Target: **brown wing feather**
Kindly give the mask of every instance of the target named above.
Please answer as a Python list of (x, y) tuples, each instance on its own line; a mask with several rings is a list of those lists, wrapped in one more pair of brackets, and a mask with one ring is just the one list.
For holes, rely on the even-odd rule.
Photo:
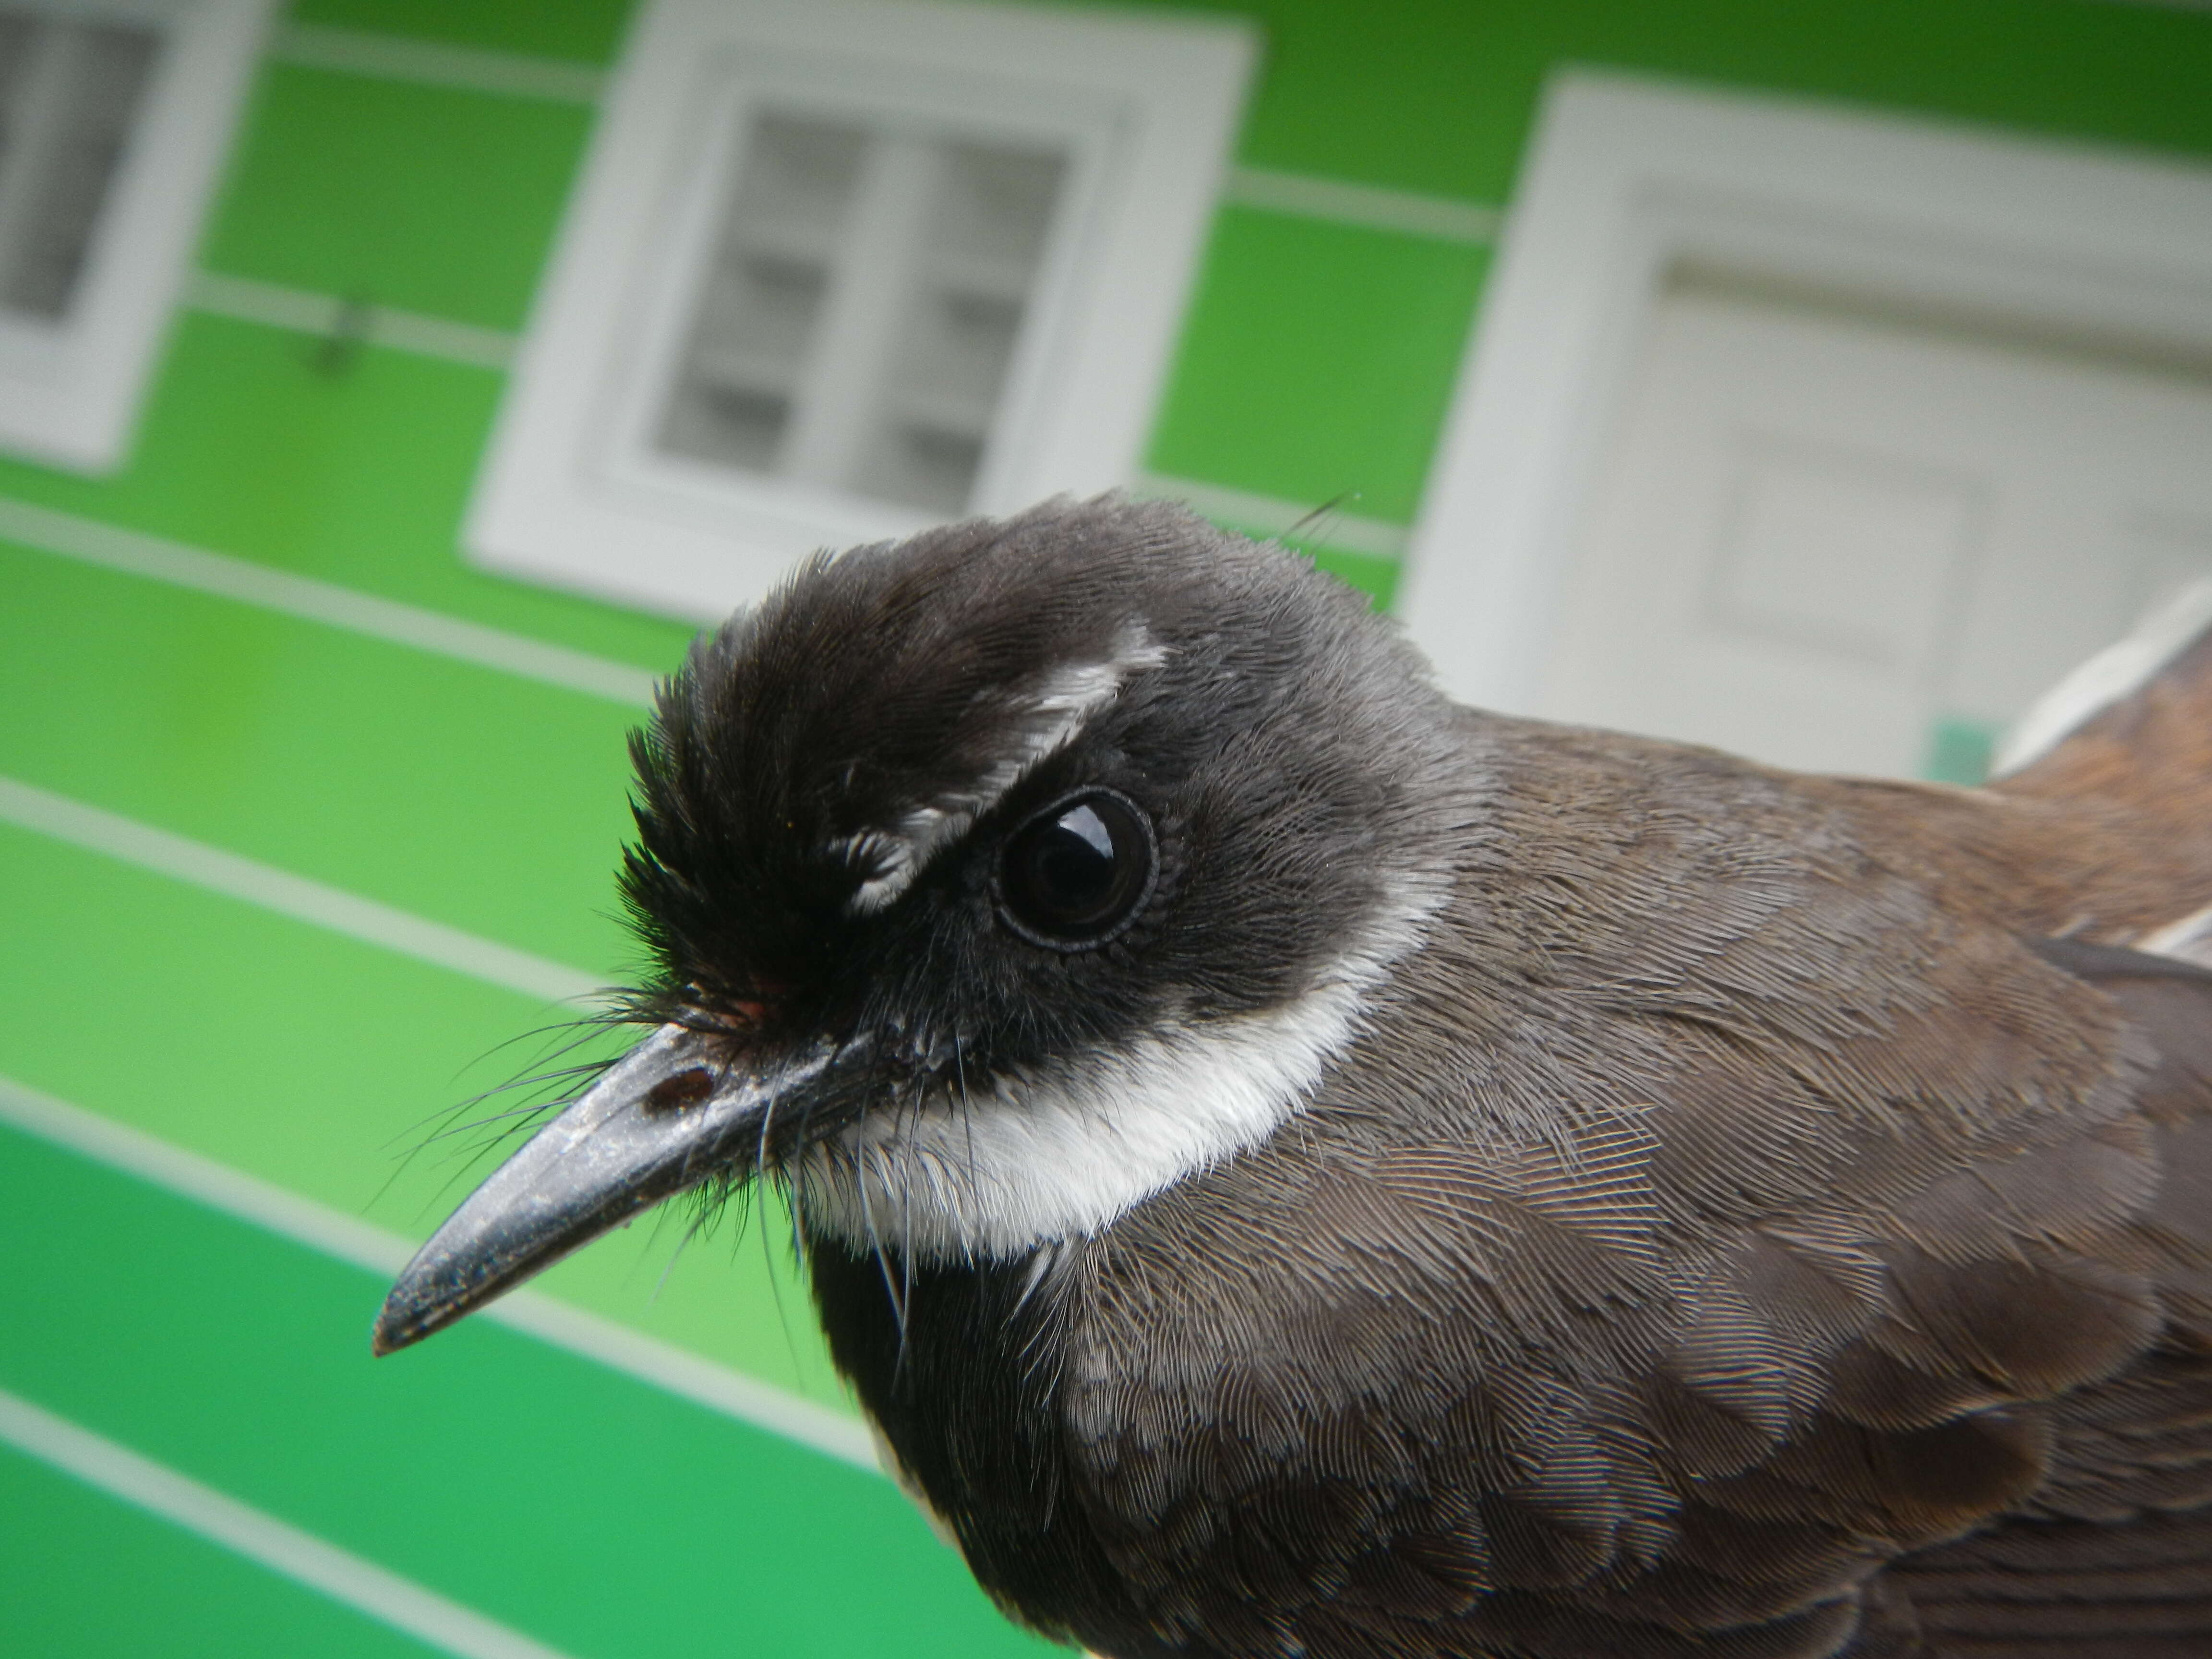
[(2021, 1513), (1966, 1539), (1905, 1558), (1885, 1573), (1882, 1623), (1893, 1648), (1863, 1644), (1868, 1650), (1956, 1659), (2197, 1659), (2212, 1650), (2212, 975), (2188, 964), (2071, 941), (2046, 941), (2043, 954), (2109, 995), (2156, 1054), (2137, 1095), (2161, 1180), (2128, 1225), (2125, 1255), (2152, 1283), (2162, 1317), (2159, 1336), (2139, 1360), (2114, 1376), (2071, 1391), (2052, 1404), (2053, 1443), (2047, 1475)]

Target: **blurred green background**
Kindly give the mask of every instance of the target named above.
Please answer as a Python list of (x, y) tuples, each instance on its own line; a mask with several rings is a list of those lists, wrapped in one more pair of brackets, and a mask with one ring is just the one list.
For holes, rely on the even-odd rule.
[[(392, 1361), (371, 1364), (365, 1335), (383, 1280), (343, 1237), (349, 1220), (418, 1239), (459, 1190), (473, 1140), (424, 1142), (444, 1111), (528, 1060), (508, 1040), (560, 1018), (544, 987), (622, 979), (634, 966), (608, 879), (626, 823), (623, 736), (641, 711), (627, 687), (677, 661), (686, 629), (475, 573), (457, 553), (458, 521), (593, 116), (590, 74), (619, 50), (621, 0), (307, 0), (278, 24), (128, 467), (99, 481), (7, 462), (0, 470), (0, 1386), (7, 1396), (556, 1650), (577, 1655), (975, 1655), (1024, 1649), (886, 1481), (834, 1449), (858, 1447), (773, 1214), (685, 1243), (683, 1217), (615, 1237), (555, 1273), (544, 1288), (591, 1319), (541, 1337), (482, 1320)], [(2212, 14), (2098, 0), (1269, 0), (1227, 8), (1260, 21), (1266, 52), (1237, 163), (1497, 210), (1505, 204), (1544, 76), (1565, 62), (1615, 66), (2201, 156), (2212, 155)], [(1237, 503), (1342, 504), (1316, 556), (1387, 604), (1489, 260), (1483, 231), (1424, 235), (1236, 203), (1220, 210), (1150, 455), (1151, 480), (1237, 520)], [(11, 1654), (398, 1653), (422, 1644), (325, 1592), (19, 1449), (0, 1449), (0, 1650)], [(277, 290), (465, 327), (416, 327), (406, 349), (247, 320), (238, 294)], [(499, 64), (517, 57), (585, 71), (503, 92)], [(459, 654), (436, 645), (441, 621), (485, 629)], [(532, 672), (531, 641), (592, 659)], [(1937, 764), (1966, 773), (1979, 763), (1971, 732)], [(195, 588), (159, 572), (221, 570)]]

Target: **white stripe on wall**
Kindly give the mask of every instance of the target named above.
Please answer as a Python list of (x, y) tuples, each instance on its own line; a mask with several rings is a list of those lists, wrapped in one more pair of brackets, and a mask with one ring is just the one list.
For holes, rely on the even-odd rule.
[(356, 342), (485, 369), (504, 371), (511, 366), (517, 346), (516, 336), (502, 331), (408, 311), (204, 270), (191, 276), (184, 299), (191, 309), (264, 325), (311, 334), (338, 344)]
[[(414, 1254), (414, 1245), (399, 1236), (0, 1075), (0, 1121), (383, 1278), (395, 1277)], [(715, 1411), (873, 1474), (881, 1473), (871, 1436), (857, 1419), (536, 1291), (513, 1291), (472, 1316), (500, 1322)]]
[(461, 1659), (563, 1659), (560, 1652), (436, 1592), (153, 1461), (5, 1390), (0, 1390), (0, 1440), (65, 1474), (257, 1563), (268, 1570)]
[(603, 985), (599, 977), (290, 872), (0, 775), (0, 820), (281, 915), (537, 999), (569, 1003), (593, 1000)]
[(1429, 239), (1471, 245), (1486, 245), (1496, 240), (1504, 220), (1501, 208), (1322, 177), (1239, 166), (1228, 173), (1223, 199), (1247, 208)]
[[(346, 303), (332, 296), (202, 271), (193, 278), (187, 299), (195, 308), (253, 323), (331, 338), (343, 337), (348, 324)], [(353, 337), (372, 343), (481, 368), (507, 368), (518, 344), (514, 337), (422, 315), (369, 307), (362, 311)], [(1315, 514), (1312, 507), (1196, 480), (1147, 474), (1131, 485), (1136, 495), (1185, 501), (1201, 513), (1267, 535), (1279, 535)], [(1351, 551), (1401, 557), (1410, 532), (1401, 526), (1331, 508), (1319, 516), (1311, 534), (1302, 532), (1299, 539)], [(266, 568), (231, 562), (251, 572)]]
[[(376, 78), (506, 96), (519, 96), (589, 105), (602, 98), (610, 72), (597, 67), (507, 51), (458, 46), (412, 36), (292, 22), (276, 27), (269, 54), (277, 62)], [(1434, 240), (1478, 245), (1494, 240), (1503, 218), (1496, 206), (1314, 175), (1239, 166), (1228, 175), (1224, 199), (1244, 207)]]
[(268, 56), (283, 64), (454, 89), (585, 105), (596, 105), (605, 87), (605, 73), (595, 66), (509, 52), (465, 47), (404, 35), (287, 21), (273, 30)]
[(177, 586), (628, 705), (649, 706), (657, 677), (650, 671), (152, 535), (0, 497), (0, 538), (30, 549)]
[(1269, 496), (1183, 477), (1150, 474), (1142, 476), (1130, 486), (1132, 493), (1146, 498), (1183, 501), (1201, 515), (1264, 537), (1282, 537), (1297, 527), (1299, 544), (1394, 558), (1402, 556), (1410, 534), (1407, 527), (1315, 504)]

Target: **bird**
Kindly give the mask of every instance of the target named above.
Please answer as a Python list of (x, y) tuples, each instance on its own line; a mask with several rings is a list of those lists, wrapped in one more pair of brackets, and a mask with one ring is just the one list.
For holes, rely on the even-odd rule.
[(827, 1345), (902, 1481), (941, 1522), (998, 1607), (1031, 1631), (1121, 1659), (2203, 1659), (2212, 1637), (2212, 638), (2193, 635), (2040, 719), (2051, 730), (1987, 787), (1796, 774), (1684, 744), (1481, 712), (1451, 702), (1397, 625), (1291, 550), (1221, 531), (1179, 507), (1109, 494), (818, 557), (695, 644), (634, 741), (635, 831), (618, 883), (652, 969), (623, 1012), (646, 1035), (465, 1199), (396, 1282), (374, 1328), (380, 1353), (415, 1343), (657, 1202), (773, 1183), (787, 1195)]

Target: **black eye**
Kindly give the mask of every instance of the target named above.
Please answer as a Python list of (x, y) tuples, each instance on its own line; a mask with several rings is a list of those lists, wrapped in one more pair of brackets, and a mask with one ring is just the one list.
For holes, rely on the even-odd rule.
[(1064, 951), (1088, 950), (1115, 936), (1133, 918), (1152, 890), (1158, 867), (1155, 839), (1149, 818), (1133, 802), (1114, 792), (1094, 788), (1070, 796), (1040, 813), (1015, 831), (1006, 844), (999, 876), (1000, 915), (1015, 932), (1034, 943)]

